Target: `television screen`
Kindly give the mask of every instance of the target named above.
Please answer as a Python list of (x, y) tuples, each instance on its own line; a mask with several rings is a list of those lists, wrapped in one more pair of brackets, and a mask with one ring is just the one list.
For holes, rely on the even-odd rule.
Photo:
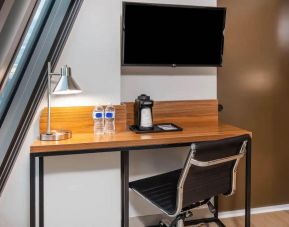
[(123, 4), (123, 21), (122, 54), (122, 65), (147, 65), (194, 66), (220, 66), (222, 63), (223, 45), (224, 41), (223, 33), (225, 25), (226, 8), (166, 5), (139, 3), (129, 3), (127, 2)]

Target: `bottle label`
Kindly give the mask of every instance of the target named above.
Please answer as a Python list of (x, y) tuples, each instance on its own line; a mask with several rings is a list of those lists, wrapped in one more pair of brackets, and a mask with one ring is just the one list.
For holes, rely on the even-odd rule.
[(103, 112), (99, 112), (95, 111), (93, 113), (93, 119), (99, 119), (103, 118)]
[(105, 114), (105, 118), (108, 119), (114, 119), (115, 117), (115, 113), (113, 112), (106, 112)]

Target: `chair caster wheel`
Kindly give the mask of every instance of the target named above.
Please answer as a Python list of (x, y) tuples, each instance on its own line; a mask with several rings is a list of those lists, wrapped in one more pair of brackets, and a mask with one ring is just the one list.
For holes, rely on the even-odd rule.
[(209, 224), (207, 223), (202, 223), (198, 225), (195, 226), (198, 227), (209, 227)]
[(159, 224), (159, 227), (168, 227), (170, 226), (165, 223), (161, 221)]

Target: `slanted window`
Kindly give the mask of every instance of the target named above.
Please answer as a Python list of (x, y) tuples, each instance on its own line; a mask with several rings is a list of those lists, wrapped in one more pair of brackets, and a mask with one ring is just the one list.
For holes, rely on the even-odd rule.
[(0, 126), (1, 126), (9, 107), (14, 95), (13, 94), (21, 78), (22, 73), (27, 63), (35, 45), (35, 41), (36, 41), (45, 20), (45, 16), (47, 15), (50, 4), (48, 0), (41, 0), (34, 15), (28, 28), (26, 34), (24, 34), (23, 39), (16, 53), (14, 58), (11, 63), (10, 66), (5, 75), (0, 83)]
[[(55, 67), (82, 4), (83, 0), (33, 0), (29, 1), (13, 1), (18, 12), (17, 16), (21, 11), (18, 6), (27, 2), (33, 2), (33, 7), (30, 11), (29, 16), (22, 31), (23, 36), (12, 41), (18, 40), (16, 43), (16, 48), (9, 48), (4, 58), (1, 55), (7, 46), (1, 42), (1, 38), (4, 37), (8, 43), (14, 43), (6, 37), (18, 37), (10, 34), (6, 35), (4, 31), (13, 31), (13, 29), (3, 29), (7, 24), (11, 26), (11, 22), (2, 26), (0, 22), (0, 122), (0, 195), (3, 190), (20, 150), (39, 103), (40, 103), (47, 86), (47, 62), (50, 61), (52, 65), (52, 69)], [(11, 56), (11, 49), (15, 50), (7, 67), (2, 67), (2, 60), (7, 61), (7, 56)], [(11, 3), (11, 0), (5, 0), (0, 11), (0, 18), (6, 3)], [(5, 69), (3, 74), (2, 68)], [(24, 21), (18, 22), (18, 24)]]

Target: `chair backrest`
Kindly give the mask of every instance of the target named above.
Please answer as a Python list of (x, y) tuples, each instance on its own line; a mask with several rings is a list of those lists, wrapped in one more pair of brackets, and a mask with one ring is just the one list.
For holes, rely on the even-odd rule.
[(202, 142), (192, 144), (191, 149), (182, 172), (178, 185), (177, 206), (179, 210), (183, 208), (188, 207), (195, 203), (221, 194), (228, 195), (232, 195), (235, 190), (237, 165), (238, 165), (240, 159), (245, 155), (247, 142), (250, 138), (249, 134), (236, 137), (214, 141)]

